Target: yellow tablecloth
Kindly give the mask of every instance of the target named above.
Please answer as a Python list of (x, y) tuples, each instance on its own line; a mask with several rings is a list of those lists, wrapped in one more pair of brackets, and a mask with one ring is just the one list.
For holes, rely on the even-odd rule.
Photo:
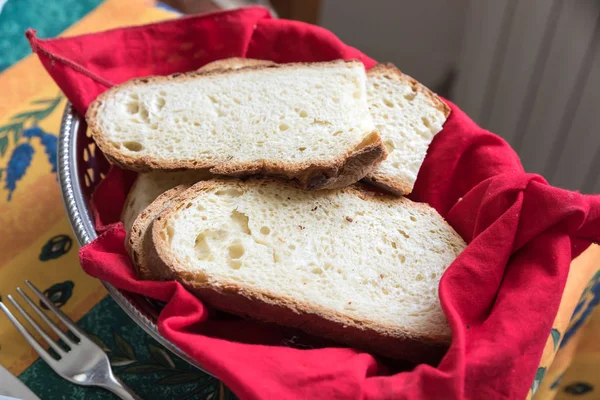
[[(26, 279), (55, 296), (57, 303), (64, 302), (63, 310), (75, 320), (82, 318), (107, 295), (99, 281), (85, 275), (80, 268), (77, 258), (77, 247), (63, 209), (55, 172), (52, 165), (52, 147), (56, 142), (62, 112), (66, 100), (34, 55), (30, 55), (0, 74), (0, 295), (14, 294), (16, 286), (22, 286)], [(600, 294), (599, 284), (600, 247), (595, 246), (574, 263), (559, 312), (529, 396), (537, 388), (536, 399), (600, 398), (600, 309), (596, 309), (595, 314), (585, 330), (579, 329), (569, 340), (566, 346), (560, 348), (560, 343), (571, 326), (575, 326), (591, 304), (598, 301)], [(127, 25), (140, 24), (173, 17), (172, 13), (159, 9), (142, 0), (108, 0), (62, 34), (73, 35)], [(37, 358), (36, 354), (6, 319), (0, 315), (0, 363), (17, 375), (28, 369)], [(121, 353), (131, 353), (130, 349), (112, 333)], [(131, 356), (128, 361), (147, 366)], [(166, 359), (156, 355), (157, 363)], [(29, 163), (28, 169), (19, 164)], [(149, 345), (150, 353), (157, 354)]]

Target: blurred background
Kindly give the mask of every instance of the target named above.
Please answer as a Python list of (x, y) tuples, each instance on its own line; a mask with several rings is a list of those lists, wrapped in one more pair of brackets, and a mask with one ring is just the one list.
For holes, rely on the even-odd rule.
[(377, 60), (393, 62), (403, 71), (457, 104), (482, 126), (504, 137), (519, 154), (527, 171), (541, 174), (553, 185), (586, 193), (600, 193), (600, 40), (600, 0), (369, 0), (165, 0), (169, 5), (185, 13), (192, 13), (237, 7), (249, 4), (261, 4), (271, 8), (279, 17), (304, 21), (320, 25), (332, 31), (347, 43), (356, 47)]

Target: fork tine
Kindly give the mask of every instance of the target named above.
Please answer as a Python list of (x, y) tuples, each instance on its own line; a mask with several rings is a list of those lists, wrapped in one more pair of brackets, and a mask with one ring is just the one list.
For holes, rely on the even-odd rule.
[(60, 321), (68, 327), (71, 332), (75, 334), (80, 339), (85, 338), (85, 334), (79, 328), (76, 324), (57, 307), (42, 293), (28, 280), (24, 280), (28, 286), (41, 301), (58, 317)]
[(62, 356), (67, 352), (59, 346), (29, 315), (21, 306), (11, 295), (7, 295), (8, 299), (34, 329), (59, 356)]
[(13, 315), (7, 307), (0, 300), (0, 309), (6, 314), (9, 319), (26, 340), (34, 349), (43, 360), (47, 363), (54, 368), (56, 361), (35, 339), (23, 326)]
[(19, 286), (16, 290), (43, 321), (55, 332), (64, 343), (68, 345), (72, 345), (77, 344), (63, 332), (30, 298)]

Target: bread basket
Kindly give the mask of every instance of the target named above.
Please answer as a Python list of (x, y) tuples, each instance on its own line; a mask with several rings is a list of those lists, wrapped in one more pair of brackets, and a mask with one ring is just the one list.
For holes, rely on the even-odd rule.
[[(62, 197), (71, 227), (80, 246), (87, 245), (97, 237), (90, 205), (90, 197), (95, 188), (104, 177), (108, 170), (109, 164), (101, 152), (97, 150), (93, 141), (88, 134), (85, 119), (67, 102), (63, 114), (58, 142), (58, 178)], [(156, 327), (156, 320), (161, 308), (160, 304), (143, 296), (119, 290), (107, 282), (102, 281), (109, 294), (122, 309), (145, 331), (154, 339), (177, 356), (200, 369), (206, 372), (200, 365), (175, 345), (161, 335)]]

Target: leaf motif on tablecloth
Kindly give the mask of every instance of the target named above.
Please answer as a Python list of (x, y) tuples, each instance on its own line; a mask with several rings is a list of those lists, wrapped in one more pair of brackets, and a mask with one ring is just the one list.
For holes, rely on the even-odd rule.
[(5, 188), (9, 191), (8, 200), (10, 201), (13, 193), (16, 188), (16, 183), (22, 179), (30, 165), (33, 157), (34, 151), (33, 147), (29, 143), (25, 142), (15, 147), (7, 164), (5, 178)]
[(175, 364), (171, 358), (165, 350), (149, 342), (148, 346), (148, 350), (152, 358), (161, 365), (167, 368), (175, 368)]
[(113, 331), (113, 335), (116, 346), (120, 353), (130, 359), (134, 360), (136, 359), (136, 355), (134, 350), (132, 346), (120, 335), (115, 331)]
[(573, 336), (585, 323), (593, 311), (600, 303), (600, 269), (594, 275), (584, 290), (582, 295), (572, 315), (571, 320), (560, 345), (561, 348), (565, 346)]
[(540, 367), (537, 371), (535, 376), (534, 379), (532, 386), (531, 385), (532, 394), (535, 394), (546, 372), (546, 368), (544, 367)]
[(108, 346), (101, 338), (96, 335), (88, 333), (87, 334), (88, 338), (91, 340), (97, 345), (105, 352), (111, 352), (111, 350)]
[(560, 374), (551, 385), (550, 388), (550, 390), (556, 390), (559, 386), (561, 382), (563, 377), (564, 377), (564, 373)]
[(123, 373), (134, 374), (145, 373), (164, 372), (165, 368), (159, 365), (148, 363), (138, 363), (135, 365), (130, 366), (120, 371)]
[(35, 151), (30, 142), (34, 139), (39, 139), (44, 149), (54, 174), (57, 170), (57, 139), (56, 135), (45, 132), (38, 126), (39, 122), (50, 115), (60, 103), (63, 97), (60, 93), (56, 98), (37, 100), (32, 103), (37, 108), (13, 115), (9, 123), (0, 127), (0, 159), (8, 152), (12, 141), (13, 150), (6, 167), (0, 174), (0, 179), (5, 180), (5, 188), (9, 191), (8, 200), (10, 201), (18, 183), (25, 174), (32, 160)]
[(177, 373), (158, 380), (157, 383), (162, 384), (179, 384), (192, 383), (204, 377), (204, 374), (200, 373), (192, 372), (180, 372), (182, 373)]
[(551, 336), (553, 340), (553, 347), (554, 351), (556, 351), (560, 341), (560, 333), (557, 329), (553, 328), (551, 331)]

